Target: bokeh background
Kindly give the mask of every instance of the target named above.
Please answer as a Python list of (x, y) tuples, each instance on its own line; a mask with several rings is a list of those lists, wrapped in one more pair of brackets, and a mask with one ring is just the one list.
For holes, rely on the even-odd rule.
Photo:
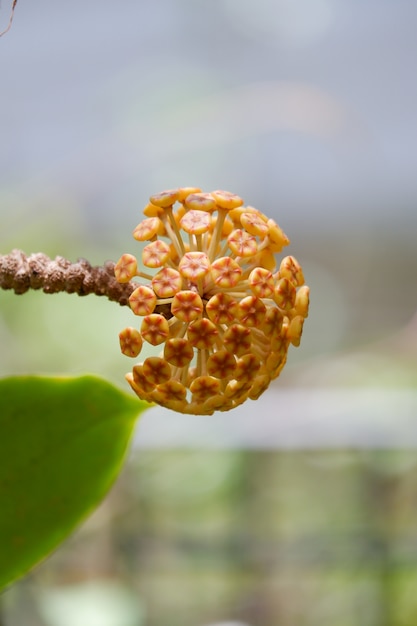
[[(415, 78), (417, 4), (406, 0), (235, 0), (83, 1), (20, 3), (10, 32), (0, 39), (0, 253), (16, 248), (72, 258), (84, 257), (96, 264), (138, 250), (131, 234), (150, 195), (170, 187), (196, 185), (206, 190), (227, 188), (275, 219), (294, 242), (288, 250), (302, 263), (313, 298), (300, 349), (292, 349), (287, 367), (268, 393), (226, 415), (190, 418), (152, 407), (142, 418), (126, 469), (102, 506), (73, 537), (29, 576), (2, 595), (1, 626), (275, 626), (414, 626), (417, 621), (417, 250), (417, 82)], [(23, 373), (96, 373), (123, 387), (129, 364), (118, 348), (118, 332), (133, 320), (129, 310), (97, 298), (31, 293), (18, 297), (4, 291), (0, 295), (0, 375)], [(0, 24), (6, 27), (10, 4), (2, 0)]]

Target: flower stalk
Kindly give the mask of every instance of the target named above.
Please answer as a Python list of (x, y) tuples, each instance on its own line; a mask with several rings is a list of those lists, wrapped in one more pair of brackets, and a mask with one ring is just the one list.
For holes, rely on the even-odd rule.
[(0, 256), (0, 288), (6, 290), (13, 290), (15, 294), (20, 295), (26, 293), (29, 289), (41, 290), (45, 293), (50, 294), (62, 292), (75, 293), (81, 296), (92, 294), (103, 296), (124, 306), (129, 305), (129, 298), (131, 294), (137, 287), (137, 283), (126, 283), (122, 284), (116, 280), (114, 273), (114, 262), (107, 262), (102, 266), (92, 266), (86, 259), (80, 259), (74, 263), (60, 256), (50, 259), (45, 253), (36, 253), (28, 256), (20, 250), (15, 249), (9, 254)]

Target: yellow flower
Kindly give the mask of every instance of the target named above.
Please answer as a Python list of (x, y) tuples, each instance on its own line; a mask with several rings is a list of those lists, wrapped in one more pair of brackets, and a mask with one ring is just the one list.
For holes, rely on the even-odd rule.
[(298, 347), (309, 305), (309, 288), (305, 285), (302, 268), (294, 257), (286, 255), (277, 268), (275, 255), (291, 242), (278, 225), (258, 210), (244, 204), (240, 196), (219, 190), (209, 193), (191, 187), (165, 191), (152, 196), (144, 211), (146, 218), (132, 231), (136, 241), (147, 242), (142, 252), (142, 264), (156, 272), (148, 273), (139, 270), (137, 260), (132, 254), (124, 254), (114, 267), (118, 282), (125, 283), (137, 277), (148, 280), (148, 285), (138, 284), (128, 300), (134, 315), (142, 317), (140, 329), (128, 327), (119, 334), (121, 352), (136, 359), (144, 342), (163, 349), (159, 353), (134, 366), (126, 377), (133, 390), (142, 399), (185, 413), (209, 415), (217, 410), (224, 411), (237, 407), (248, 398), (257, 399), (280, 373), (285, 364), (290, 344)]

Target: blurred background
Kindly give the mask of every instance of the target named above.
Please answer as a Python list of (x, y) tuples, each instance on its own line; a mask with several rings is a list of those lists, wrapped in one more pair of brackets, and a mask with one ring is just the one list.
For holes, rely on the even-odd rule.
[[(300, 348), (291, 350), (287, 367), (265, 396), (228, 414), (189, 418), (153, 407), (143, 417), (125, 470), (103, 505), (72, 538), (33, 573), (1, 596), (0, 626), (358, 626), (414, 626), (417, 621), (417, 288), (417, 83), (415, 79), (417, 4), (406, 0), (257, 0), (181, 0), (53, 3), (41, 0), (36, 3), (18, 2), (12, 29), (0, 39), (0, 254), (14, 248), (100, 263), (138, 249), (131, 235), (150, 194), (179, 185), (231, 190), (276, 220), (293, 241), (289, 250), (302, 264), (311, 292), (311, 312)], [(125, 388), (123, 375), (132, 365), (119, 353), (117, 332), (133, 322), (130, 310), (97, 298), (0, 292), (0, 374), (94, 372)], [(7, 25), (10, 5), (4, 0), (0, 8), (0, 30)]]

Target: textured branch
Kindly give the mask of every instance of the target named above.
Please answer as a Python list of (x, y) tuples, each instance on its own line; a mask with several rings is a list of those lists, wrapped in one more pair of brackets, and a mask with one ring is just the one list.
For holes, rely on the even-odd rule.
[(7, 33), (10, 29), (12, 24), (15, 10), (17, 4), (17, 0), (13, 0), (10, 13), (9, 20), (8, 24), (4, 30), (0, 32), (0, 37)]
[(27, 256), (20, 250), (13, 250), (9, 255), (0, 255), (0, 289), (12, 289), (18, 295), (22, 294), (31, 289), (42, 289), (44, 293), (50, 294), (59, 292), (76, 293), (81, 296), (92, 294), (103, 296), (124, 306), (129, 304), (128, 299), (133, 290), (137, 287), (137, 283), (120, 284), (114, 279), (114, 262), (107, 262), (102, 266), (92, 266), (86, 259), (79, 259), (75, 264), (60, 256), (52, 260), (43, 253), (38, 253)]

